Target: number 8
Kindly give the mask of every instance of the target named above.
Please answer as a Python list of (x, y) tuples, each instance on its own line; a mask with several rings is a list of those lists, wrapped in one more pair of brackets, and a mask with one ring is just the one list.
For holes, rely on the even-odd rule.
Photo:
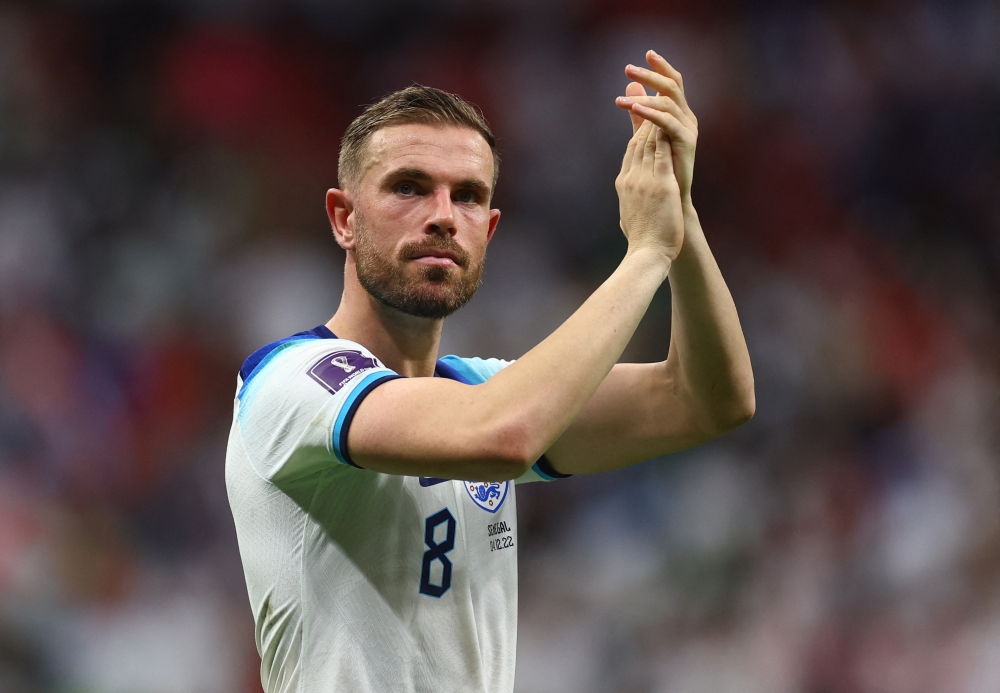
[[(446, 554), (454, 549), (457, 522), (448, 509), (445, 508), (426, 518), (424, 538), (427, 549), (423, 555), (419, 593), (438, 598), (444, 595), (451, 586), (452, 572), (452, 562), (447, 558)], [(442, 574), (440, 586), (430, 582), (431, 565), (436, 560), (440, 560), (442, 567)], [(436, 542), (434, 536), (436, 528), (447, 521), (446, 539), (440, 543)]]

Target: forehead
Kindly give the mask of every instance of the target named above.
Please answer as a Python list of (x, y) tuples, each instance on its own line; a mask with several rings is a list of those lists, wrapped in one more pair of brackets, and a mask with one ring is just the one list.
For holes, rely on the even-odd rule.
[(406, 124), (392, 126), (378, 130), (372, 136), (368, 144), (367, 169), (363, 178), (371, 177), (376, 180), (386, 173), (399, 168), (417, 168), (436, 177), (478, 178), (489, 184), (493, 177), (493, 156), (489, 146), (481, 134), (472, 129), (450, 125)]

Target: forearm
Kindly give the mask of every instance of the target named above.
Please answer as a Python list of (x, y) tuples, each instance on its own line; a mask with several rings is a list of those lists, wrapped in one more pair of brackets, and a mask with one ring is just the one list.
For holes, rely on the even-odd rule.
[(752, 370), (748, 351), (734, 302), (708, 244), (693, 205), (687, 200), (684, 205), (685, 243), (671, 271), (670, 280), (672, 303), (671, 345), (666, 367), (672, 378), (691, 401), (692, 408), (708, 432), (715, 433), (727, 430), (748, 420), (754, 411), (754, 391)]
[[(515, 478), (540, 457), (574, 420), (616, 362), (669, 269), (669, 259), (653, 251), (630, 252), (612, 276), (556, 331), (517, 361), (481, 385), (472, 388), (441, 378), (400, 378), (375, 389), (357, 409), (347, 442), (356, 463), (365, 468), (392, 474), (497, 480)], [(391, 420), (394, 434), (385, 436), (385, 420)]]
[[(620, 357), (683, 245), (684, 228), (680, 189), (673, 172), (669, 135), (651, 124), (642, 125), (629, 142), (615, 186), (619, 193), (622, 229), (629, 241), (629, 250), (617, 269), (566, 322), (535, 348), (483, 384), (474, 388), (432, 379), (396, 379), (373, 390), (356, 411), (347, 442), (360, 465), (383, 472), (481, 479), (516, 478), (562, 435), (594, 395)], [(392, 421), (394, 436), (384, 436), (384, 422)]]
[(670, 268), (670, 261), (659, 251), (639, 250), (629, 253), (613, 274), (570, 318), (545, 340), (486, 384), (499, 416), (511, 420), (511, 426), (527, 445), (529, 458), (540, 456), (563, 432), (578, 415), (620, 357)]
[[(629, 65), (625, 73), (634, 80), (617, 103), (630, 112), (636, 134), (651, 123), (669, 136), (674, 175), (678, 185), (684, 240), (670, 271), (673, 310), (670, 348), (665, 362), (646, 364), (623, 364), (616, 366), (570, 428), (546, 453), (556, 470), (569, 473), (590, 473), (613, 469), (697, 445), (749, 419), (755, 408), (751, 365), (735, 305), (706, 240), (690, 197), (697, 137), (697, 119), (686, 102), (682, 75), (652, 50), (646, 54), (651, 70)], [(647, 95), (646, 88), (654, 91), (656, 96)]]

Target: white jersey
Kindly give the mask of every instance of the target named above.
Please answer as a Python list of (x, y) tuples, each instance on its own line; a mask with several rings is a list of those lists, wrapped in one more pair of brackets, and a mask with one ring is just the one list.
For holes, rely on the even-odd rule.
[[(266, 346), (249, 357), (241, 371), (227, 455), (226, 482), (255, 621), (263, 687), (266, 693), (512, 691), (514, 679), (517, 617), (516, 510), (513, 482), (472, 482), (388, 475), (354, 466), (345, 442), (357, 406), (376, 386), (400, 376), (384, 366), (362, 345), (337, 338), (323, 326)], [(483, 383), (508, 362), (447, 356), (438, 361), (436, 375), (472, 384)], [(543, 459), (518, 481), (547, 480), (560, 476)], [(385, 435), (394, 434), (388, 422)]]

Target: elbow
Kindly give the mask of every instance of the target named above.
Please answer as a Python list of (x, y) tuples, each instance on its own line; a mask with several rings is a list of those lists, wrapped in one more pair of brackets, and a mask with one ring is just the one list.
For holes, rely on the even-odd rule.
[(517, 479), (528, 471), (543, 453), (535, 451), (535, 446), (531, 445), (528, 440), (517, 442), (505, 447), (501, 450), (499, 459), (503, 468), (503, 475), (505, 480)]
[(755, 393), (751, 382), (749, 389), (739, 400), (734, 407), (733, 413), (730, 420), (730, 428), (735, 428), (749, 422), (755, 414), (756, 404)]
[(711, 418), (711, 437), (716, 437), (736, 428), (750, 421), (755, 414), (756, 402), (753, 382), (752, 379), (738, 388), (724, 401), (718, 404)]
[(508, 457), (503, 460), (504, 467), (502, 472), (503, 480), (513, 480), (520, 477), (530, 470), (537, 459), (522, 455), (516, 454)]
[(529, 421), (513, 412), (508, 415), (503, 413), (482, 417), (454, 427), (450, 436), (454, 454), (454, 468), (444, 476), (478, 481), (506, 481), (516, 479), (528, 471), (545, 450), (534, 453), (538, 447), (536, 427), (532, 427)]
[(489, 438), (492, 442), (492, 448), (488, 453), (489, 458), (494, 461), (493, 467), (498, 475), (498, 480), (508, 480), (515, 479), (525, 474), (545, 451), (540, 443), (536, 441), (530, 426), (519, 423), (511, 423), (498, 427)]

